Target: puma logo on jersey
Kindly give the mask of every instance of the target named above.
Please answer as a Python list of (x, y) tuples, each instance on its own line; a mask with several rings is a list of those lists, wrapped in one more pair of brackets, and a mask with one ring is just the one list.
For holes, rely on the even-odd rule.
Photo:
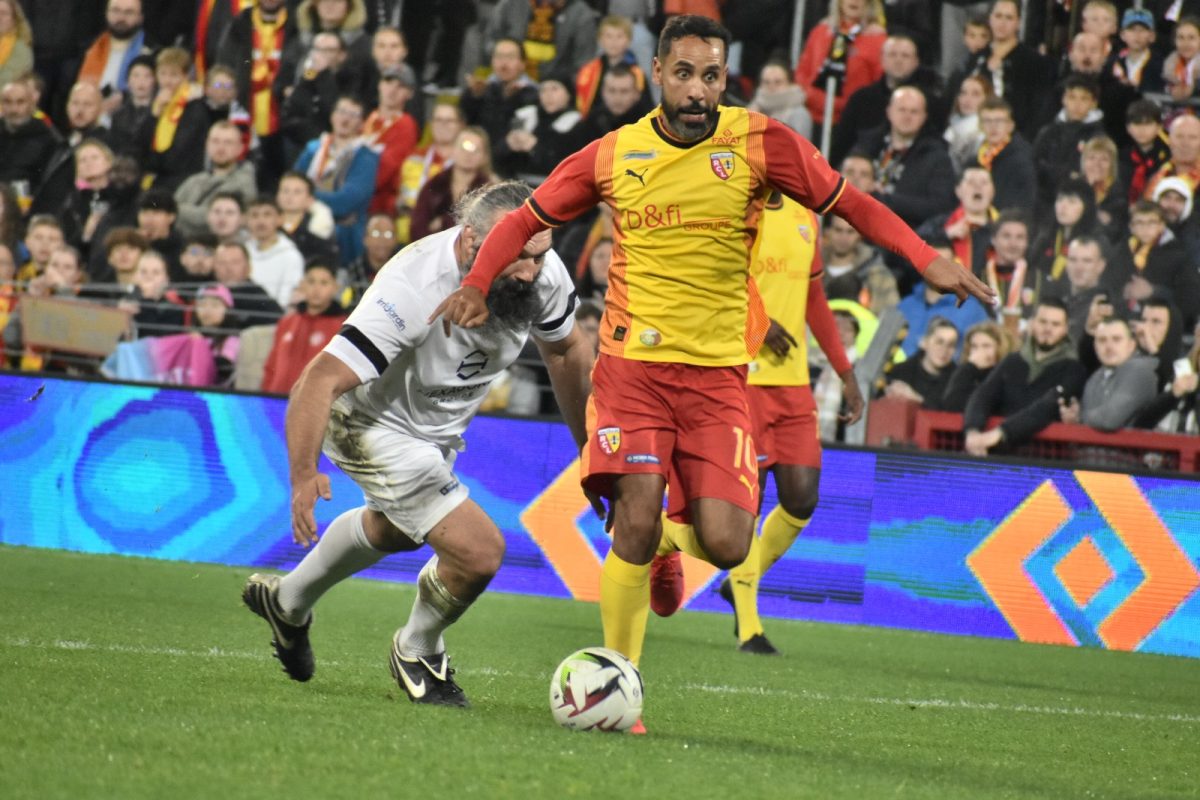
[(627, 168), (624, 175), (636, 178), (643, 187), (645, 187), (644, 175), (648, 172), (648, 168), (642, 170), (640, 174), (631, 169)]
[(738, 478), (740, 483), (746, 487), (752, 497), (755, 493), (755, 487), (745, 475), (739, 475)]

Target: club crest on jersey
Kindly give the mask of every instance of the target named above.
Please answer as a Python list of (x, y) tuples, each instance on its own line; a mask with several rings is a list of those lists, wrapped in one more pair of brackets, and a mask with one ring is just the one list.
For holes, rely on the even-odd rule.
[(812, 239), (812, 233), (811, 226), (807, 224), (798, 225), (798, 231), (801, 237), (805, 242), (807, 244), (811, 243)]
[(727, 180), (734, 174), (735, 168), (735, 162), (733, 153), (728, 151), (710, 153), (710, 165), (714, 174), (722, 180)]
[(607, 427), (598, 430), (597, 434), (601, 449), (605, 454), (610, 455), (614, 454), (619, 450), (621, 441), (621, 431), (619, 427)]

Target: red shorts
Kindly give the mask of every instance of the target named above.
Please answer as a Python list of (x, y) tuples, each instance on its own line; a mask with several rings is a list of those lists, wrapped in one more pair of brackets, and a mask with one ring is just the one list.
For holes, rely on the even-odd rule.
[(588, 403), (588, 442), (582, 453), (581, 475), (584, 487), (610, 498), (612, 485), (619, 475), (653, 473), (662, 475), (669, 483), (668, 514), (672, 519), (690, 523), (689, 502), (702, 497), (724, 500), (754, 515), (758, 510), (758, 469), (746, 396), (745, 367), (706, 367), (673, 363), (647, 362), (600, 354), (593, 371), (593, 391)]
[(759, 466), (764, 469), (777, 464), (795, 465), (820, 469), (821, 453), (815, 401), (810, 386), (762, 386), (748, 385), (747, 393)]

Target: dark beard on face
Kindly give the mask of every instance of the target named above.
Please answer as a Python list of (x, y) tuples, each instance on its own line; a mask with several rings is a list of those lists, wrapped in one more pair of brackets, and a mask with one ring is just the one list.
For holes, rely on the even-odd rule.
[(1056, 349), (1062, 344), (1062, 340), (1060, 340), (1047, 344), (1035, 339), (1034, 342), (1034, 346), (1036, 351), (1042, 354), (1048, 353)]
[(525, 282), (510, 278), (500, 278), (493, 283), (485, 300), (490, 315), (485, 325), (485, 329), (505, 328), (519, 330), (530, 325), (537, 319), (540, 309), (536, 282)]
[(124, 41), (133, 37), (141, 27), (123, 23), (119, 23), (115, 24), (109, 23), (107, 29), (111, 36), (117, 40)]
[[(702, 138), (715, 127), (720, 113), (715, 106), (707, 110), (699, 106), (691, 105), (684, 107), (673, 107), (664, 99), (662, 104), (668, 125), (673, 133), (685, 141), (690, 142), (696, 141)], [(705, 113), (704, 123), (700, 124), (685, 122), (680, 119), (680, 113)]]

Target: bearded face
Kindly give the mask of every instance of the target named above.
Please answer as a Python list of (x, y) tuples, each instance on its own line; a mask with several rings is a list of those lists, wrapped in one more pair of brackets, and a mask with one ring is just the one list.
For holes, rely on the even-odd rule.
[(537, 319), (541, 309), (537, 289), (537, 281), (530, 282), (510, 277), (497, 279), (492, 285), (486, 299), (489, 316), (487, 325), (495, 325), (506, 328), (519, 330), (533, 324)]

